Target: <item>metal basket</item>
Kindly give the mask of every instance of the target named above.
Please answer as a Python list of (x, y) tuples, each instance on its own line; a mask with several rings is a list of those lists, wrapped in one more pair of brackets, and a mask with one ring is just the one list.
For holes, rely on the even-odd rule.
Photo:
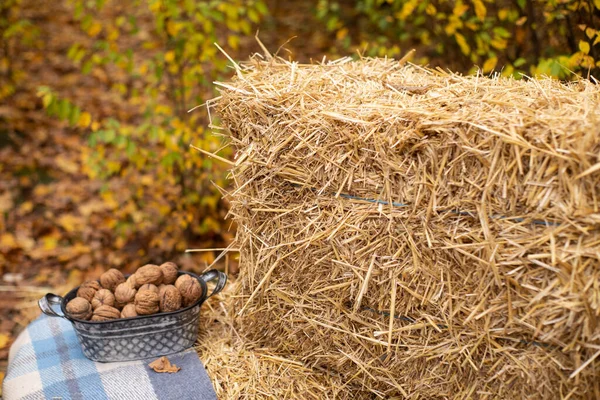
[[(210, 270), (199, 276), (188, 272), (179, 272), (179, 276), (186, 274), (196, 278), (202, 287), (202, 297), (192, 305), (178, 311), (99, 322), (80, 320), (69, 316), (66, 312), (66, 306), (69, 301), (76, 297), (78, 287), (70, 291), (64, 298), (51, 293), (47, 294), (37, 302), (43, 313), (49, 316), (65, 318), (71, 322), (82, 347), (83, 354), (91, 360), (101, 362), (111, 362), (136, 360), (167, 355), (179, 352), (193, 346), (198, 336), (200, 307), (206, 299), (220, 292), (226, 284), (227, 276), (222, 272), (215, 270)], [(207, 283), (216, 280), (216, 285), (212, 292), (208, 294)], [(57, 313), (52, 307), (53, 303), (61, 306), (62, 314)]]

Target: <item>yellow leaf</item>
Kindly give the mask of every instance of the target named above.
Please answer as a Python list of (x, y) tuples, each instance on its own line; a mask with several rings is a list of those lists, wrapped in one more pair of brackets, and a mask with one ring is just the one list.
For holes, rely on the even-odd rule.
[(167, 24), (167, 30), (168, 34), (172, 36), (176, 36), (178, 32), (180, 27), (179, 24), (178, 24), (171, 20), (169, 20)]
[(166, 62), (170, 63), (174, 61), (175, 57), (175, 55), (174, 51), (169, 51), (165, 53), (164, 57)]
[(482, 68), (484, 73), (488, 73), (492, 71), (495, 67), (497, 65), (497, 61), (498, 61), (497, 57), (492, 57), (485, 61)]
[(458, 0), (455, 5), (453, 9), (453, 15), (457, 17), (461, 17), (469, 8), (470, 7), (462, 2), (463, 1)]
[(469, 55), (470, 51), (470, 47), (467, 42), (465, 38), (462, 34), (456, 32), (455, 37), (457, 42), (460, 47), (463, 54), (468, 55)]
[(77, 269), (72, 269), (69, 273), (68, 275), (67, 282), (68, 287), (75, 287), (79, 285), (83, 282), (84, 278), (83, 273), (81, 270)]
[(143, 175), (140, 179), (140, 183), (143, 185), (148, 186), (152, 186), (152, 185), (154, 182), (154, 177), (151, 175)]
[(100, 124), (96, 121), (94, 121), (93, 123), (92, 121), (91, 127), (92, 131), (96, 131), (100, 128)]
[(502, 21), (506, 20), (507, 19), (509, 10), (507, 8), (503, 8), (498, 11), (498, 18)]
[(83, 112), (80, 116), (79, 118), (78, 125), (83, 128), (87, 128), (90, 125), (91, 121), (91, 116), (89, 112)]
[(482, 0), (472, 0), (474, 7), (476, 16), (481, 20), (483, 21), (486, 15), (487, 11), (487, 10)]
[(588, 42), (581, 40), (579, 43), (579, 48), (582, 53), (587, 54), (589, 53), (590, 49), (590, 45)]
[(432, 4), (428, 4), (425, 11), (429, 15), (435, 15), (437, 11), (436, 7)]
[(336, 34), (336, 36), (337, 40), (341, 40), (345, 38), (346, 37), (348, 33), (348, 29), (347, 28), (343, 28), (339, 30), (338, 30)]
[(111, 28), (107, 37), (107, 40), (111, 42), (112, 42), (116, 41), (119, 37), (119, 33), (118, 29), (112, 28)]
[(595, 6), (599, 11), (600, 9), (600, 0), (593, 0), (593, 2)]
[(26, 201), (19, 206), (19, 213), (22, 215), (26, 214), (32, 211), (34, 206), (33, 207), (33, 203), (30, 201)]
[(60, 226), (68, 232), (72, 232), (80, 229), (84, 222), (78, 217), (72, 214), (62, 214), (57, 221)]
[(591, 39), (597, 34), (597, 31), (595, 29), (591, 28), (587, 27), (589, 28), (586, 28), (585, 33), (588, 38)]
[(101, 32), (102, 28), (101, 24), (98, 22), (93, 22), (87, 30), (87, 32), (90, 37), (94, 37), (98, 35)]
[(229, 35), (227, 38), (228, 45), (233, 49), (236, 50), (238, 49), (240, 40), (239, 41), (239, 37), (236, 35)]
[(10, 249), (18, 248), (18, 245), (13, 235), (9, 233), (5, 233), (0, 236), (0, 248), (11, 250)]
[(0, 349), (1, 349), (5, 348), (10, 340), (10, 337), (7, 335), (2, 333), (1, 335), (0, 333)]
[(490, 45), (499, 50), (502, 50), (506, 48), (508, 43), (507, 40), (499, 38), (494, 38), (490, 43)]
[(418, 3), (418, 1), (412, 0), (409, 1), (404, 3), (404, 4), (400, 12), (395, 15), (398, 19), (403, 20), (404, 20), (412, 14)]

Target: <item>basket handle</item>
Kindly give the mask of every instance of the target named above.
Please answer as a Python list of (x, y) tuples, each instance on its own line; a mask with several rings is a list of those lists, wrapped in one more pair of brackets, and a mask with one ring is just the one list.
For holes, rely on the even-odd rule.
[(212, 292), (207, 297), (206, 295), (205, 299), (209, 298), (218, 293), (222, 291), (227, 281), (227, 275), (219, 270), (212, 269), (200, 275), (200, 278), (206, 283), (217, 280), (216, 285)]
[(38, 302), (39, 307), (43, 313), (49, 316), (54, 317), (58, 317), (65, 318), (65, 314), (58, 314), (52, 307), (53, 304), (62, 304), (63, 298), (57, 295), (51, 293), (47, 293), (44, 297), (41, 298)]

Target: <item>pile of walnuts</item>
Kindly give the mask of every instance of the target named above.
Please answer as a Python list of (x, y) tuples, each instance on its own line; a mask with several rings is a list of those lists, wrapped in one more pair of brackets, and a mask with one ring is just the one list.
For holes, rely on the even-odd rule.
[(202, 288), (197, 280), (189, 275), (182, 275), (178, 277), (178, 266), (170, 261), (159, 266), (148, 264), (140, 268), (133, 274), (126, 279), (122, 273), (116, 269), (111, 269), (102, 274), (99, 281), (86, 281), (78, 289), (77, 296), (67, 304), (66, 310), (70, 317), (82, 320), (103, 321), (121, 318), (127, 318), (164, 312), (172, 312), (188, 306), (196, 302), (202, 295)]

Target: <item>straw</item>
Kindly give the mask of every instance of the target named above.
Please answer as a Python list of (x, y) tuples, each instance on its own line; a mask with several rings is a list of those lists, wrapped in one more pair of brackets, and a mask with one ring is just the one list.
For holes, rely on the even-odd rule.
[(549, 79), (515, 79), (463, 76), (387, 59), (342, 60), (312, 65), (256, 57), (238, 66), (241, 76), (219, 86), (221, 96), (209, 104), (217, 112), (238, 158), (230, 173), (234, 189), (226, 196), (231, 205), (230, 216), (239, 226), (235, 247), (240, 249), (240, 285), (230, 311), (240, 335), (276, 357), (335, 372), (348, 384), (381, 399), (393, 396), (417, 398), (596, 398), (600, 392), (600, 265), (600, 87), (586, 80), (565, 84)]

